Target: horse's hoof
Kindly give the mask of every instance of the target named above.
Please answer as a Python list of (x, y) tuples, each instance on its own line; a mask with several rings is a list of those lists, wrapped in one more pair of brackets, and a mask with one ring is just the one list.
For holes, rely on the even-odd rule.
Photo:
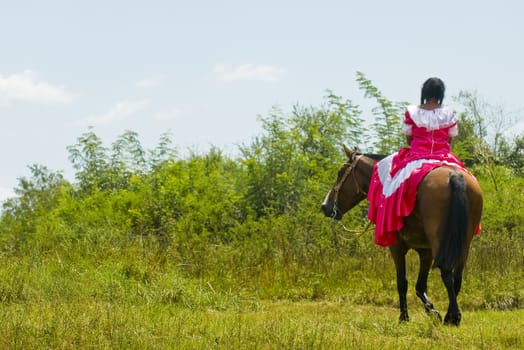
[(444, 319), (444, 324), (447, 325), (459, 326), (461, 321), (461, 316), (460, 314), (454, 315), (446, 314), (446, 315)]
[(425, 311), (427, 312), (427, 313), (430, 317), (435, 319), (438, 320), (439, 323), (442, 323), (442, 317), (438, 310), (434, 309), (430, 309)]
[(401, 313), (400, 317), (399, 318), (399, 323), (409, 322), (407, 321), (409, 321), (409, 317), (407, 313)]
[(429, 302), (428, 302), (424, 304), (425, 311), (429, 314), (430, 313), (436, 311), (433, 304)]

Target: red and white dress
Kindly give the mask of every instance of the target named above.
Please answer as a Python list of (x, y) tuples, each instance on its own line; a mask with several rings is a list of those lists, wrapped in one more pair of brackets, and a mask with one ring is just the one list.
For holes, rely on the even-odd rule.
[(447, 165), (456, 167), (465, 170), (465, 166), (450, 150), (450, 138), (457, 135), (457, 119), (450, 108), (444, 107), (431, 110), (426, 110), (416, 106), (409, 106), (406, 111), (404, 124), (402, 129), (405, 134), (412, 136), (410, 148), (403, 148), (394, 154), (383, 159), (375, 165), (368, 194), (369, 205), (368, 216), (369, 220), (375, 223), (375, 243), (382, 246), (394, 245), (397, 241), (397, 233), (403, 226), (403, 219), (411, 214), (415, 205), (418, 184), (429, 172), (437, 167)]

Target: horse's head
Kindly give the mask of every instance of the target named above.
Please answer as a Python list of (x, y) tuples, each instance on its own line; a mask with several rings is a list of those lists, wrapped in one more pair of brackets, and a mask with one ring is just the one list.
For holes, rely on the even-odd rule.
[(352, 151), (344, 145), (344, 151), (348, 157), (348, 161), (341, 168), (338, 173), (336, 181), (332, 189), (327, 194), (324, 201), (321, 206), (322, 211), (327, 217), (331, 217), (337, 220), (341, 219), (345, 213), (367, 197), (367, 193), (374, 165), (376, 160), (359, 153), (358, 151)]

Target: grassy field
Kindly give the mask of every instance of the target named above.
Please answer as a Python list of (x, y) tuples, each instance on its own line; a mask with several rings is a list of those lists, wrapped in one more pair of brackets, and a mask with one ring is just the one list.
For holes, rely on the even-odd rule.
[[(521, 302), (524, 290), (521, 259), (503, 259), (516, 263), (498, 269), (497, 254), (489, 254), (489, 261), (480, 259), (479, 250), (475, 249), (459, 300), (463, 313), (461, 327), (447, 327), (426, 315), (413, 290), (418, 265), (415, 254), (409, 254), (408, 264), (410, 323), (399, 324), (394, 267), (386, 250), (371, 246), (366, 258), (333, 253), (321, 255), (311, 263), (279, 257), (252, 258), (253, 250), (211, 245), (191, 245), (186, 252), (175, 246), (166, 247), (153, 241), (115, 239), (106, 241), (43, 241), (47, 244), (4, 244), (0, 254), (0, 349), (82, 349), (86, 348), (139, 349), (479, 349), (524, 349), (524, 310)], [(429, 282), (429, 295), (443, 315), (447, 305), (447, 298), (437, 270), (432, 271)], [(508, 246), (494, 251), (512, 252)]]
[(444, 326), (428, 317), (420, 310), (413, 310), (410, 323), (397, 323), (398, 312), (395, 308), (353, 305), (346, 303), (322, 302), (262, 302), (243, 310), (232, 311), (192, 310), (175, 306), (153, 304), (129, 305), (95, 302), (83, 304), (43, 301), (39, 303), (21, 303), (1, 304), (0, 309), (1, 314), (0, 347), (7, 349), (40, 349), (47, 348), (70, 349), (74, 348), (187, 349), (513, 349), (524, 348), (524, 311), (494, 311), (464, 312), (464, 321), (459, 328)]

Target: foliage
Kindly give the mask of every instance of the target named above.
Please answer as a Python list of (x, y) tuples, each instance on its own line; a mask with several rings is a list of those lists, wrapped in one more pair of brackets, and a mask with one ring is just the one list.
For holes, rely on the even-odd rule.
[(23, 177), (19, 179), (19, 187), (15, 188), (16, 197), (8, 199), (3, 205), (2, 218), (2, 225), (0, 225), (0, 235), (11, 235), (16, 239), (20, 239), (30, 234), (34, 234), (41, 226), (46, 227), (49, 223), (50, 215), (50, 211), (59, 206), (63, 195), (70, 187), (69, 183), (64, 179), (61, 173), (51, 171), (45, 166), (34, 164), (29, 167), (31, 176), (28, 178)]
[(70, 154), (69, 158), (73, 167), (76, 171), (76, 178), (79, 183), (80, 190), (86, 194), (96, 189), (110, 189), (110, 175), (108, 171), (110, 164), (107, 158), (107, 150), (103, 145), (102, 140), (91, 130), (79, 136), (77, 145), (68, 146), (68, 150)]
[(358, 107), (349, 100), (345, 100), (328, 91), (325, 105), (318, 108), (295, 106), (289, 117), (277, 109), (273, 109), (268, 117), (261, 118), (263, 133), (250, 144), (241, 147), (242, 156), (241, 161), (246, 171), (245, 187), (247, 192), (245, 198), (248, 208), (257, 217), (270, 214), (280, 215), (288, 211), (297, 211), (303, 198), (313, 195), (322, 196), (318, 191), (318, 184), (326, 181), (326, 174), (335, 172), (334, 164), (340, 164), (340, 154), (341, 140), (356, 145), (363, 144), (367, 136), (363, 124)]
[(372, 128), (374, 131), (374, 147), (376, 152), (380, 154), (392, 154), (400, 148), (405, 145), (405, 137), (401, 132), (401, 128), (405, 109), (408, 103), (406, 102), (393, 102), (386, 98), (370, 80), (366, 78), (362, 72), (357, 72), (357, 79), (360, 89), (364, 91), (364, 96), (375, 100), (378, 106), (373, 109), (375, 119)]
[[(371, 125), (362, 119), (360, 106), (328, 91), (322, 106), (295, 106), (287, 113), (276, 108), (260, 119), (263, 131), (248, 144), (240, 146), (238, 158), (231, 158), (215, 147), (180, 159), (169, 134), (161, 135), (157, 148), (144, 150), (136, 133), (128, 130), (107, 147), (91, 128), (68, 148), (76, 182), (69, 182), (60, 174), (40, 165), (29, 166), (30, 176), (20, 178), (15, 197), (4, 202), (0, 222), (0, 303), (5, 347), (112, 347), (155, 347), (157, 339), (168, 339), (168, 345), (187, 346), (178, 335), (197, 334), (201, 347), (262, 347), (263, 339), (271, 339), (270, 347), (312, 347), (374, 344), (394, 348), (407, 347), (404, 336), (424, 346), (442, 346), (442, 335), (448, 332), (415, 312), (416, 325), (401, 329), (397, 324), (395, 272), (387, 250), (374, 246), (371, 230), (366, 232), (366, 202), (355, 208), (344, 219), (345, 225), (364, 234), (335, 234), (318, 208), (346, 157), (341, 150), (343, 142), (353, 147), (370, 145), (368, 151), (390, 153), (405, 142), (399, 132), (402, 103), (391, 102), (360, 72), (356, 77), (363, 94), (377, 103)], [(485, 311), (523, 309), (524, 291), (522, 268), (524, 262), (523, 137), (488, 139), (484, 108), (472, 95), (461, 95), (467, 102), (460, 116), (460, 134), (453, 147), (481, 183), (485, 198), (482, 232), (473, 243), (460, 301), (467, 314), (463, 327), (469, 329), (467, 318), (500, 317)], [(274, 320), (266, 311), (291, 300), (300, 303), (316, 301), (349, 309), (350, 317), (338, 314), (332, 309), (317, 312), (329, 318), (321, 322), (299, 311), (299, 322), (277, 310)], [(454, 340), (457, 347), (489, 346), (501, 342), (512, 348), (523, 344), (513, 333), (516, 327), (497, 339), (492, 328), (480, 340), (472, 336)], [(437, 274), (430, 275), (430, 296), (443, 310), (447, 296)], [(417, 256), (408, 254), (407, 268), (409, 281), (416, 280)], [(388, 314), (378, 319), (361, 315), (367, 307)], [(350, 336), (337, 338), (339, 323), (348, 324)], [(225, 335), (236, 329), (245, 342)], [(410, 307), (416, 310), (416, 295), (410, 295)], [(213, 332), (213, 340), (203, 335), (205, 330)], [(248, 321), (254, 328), (241, 328)]]
[(482, 164), (488, 165), (499, 164), (511, 169), (518, 175), (522, 174), (524, 162), (523, 141), (524, 135), (516, 135), (510, 139), (504, 133), (512, 128), (518, 119), (507, 113), (499, 106), (493, 106), (482, 99), (477, 92), (461, 91), (455, 99), (463, 108), (459, 115), (459, 135), (454, 138), (453, 150), (467, 165)]

